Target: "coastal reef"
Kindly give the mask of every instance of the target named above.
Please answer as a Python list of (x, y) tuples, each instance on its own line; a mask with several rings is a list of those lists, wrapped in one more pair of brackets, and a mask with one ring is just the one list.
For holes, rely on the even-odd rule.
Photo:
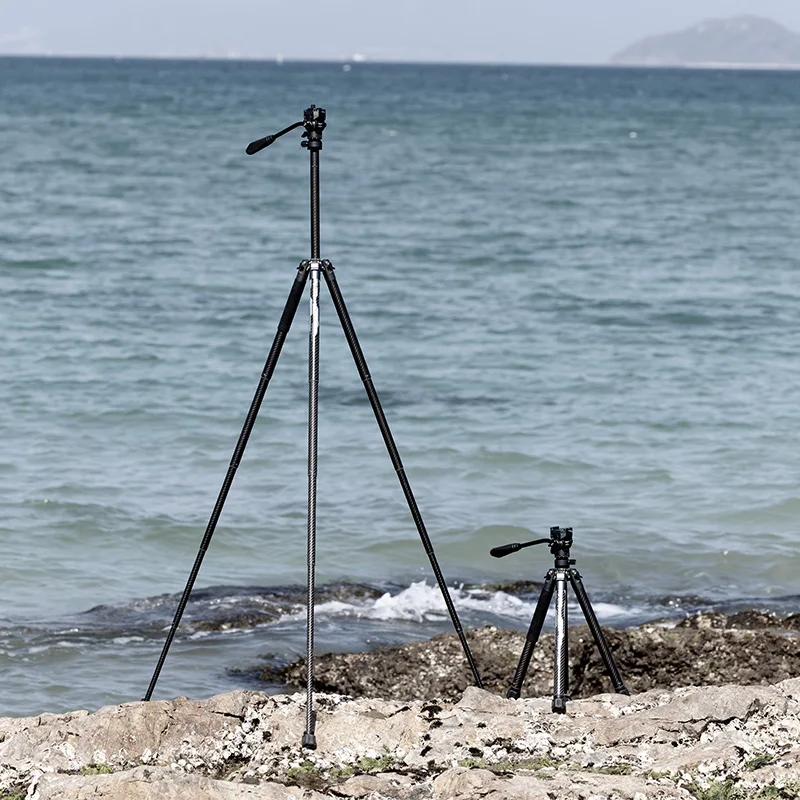
[[(320, 656), (317, 666), (318, 687), (337, 688), (315, 694), (317, 750), (301, 748), (306, 719), (305, 695), (237, 691), (197, 702), (186, 698), (108, 706), (96, 711), (0, 719), (0, 800), (319, 800), (323, 798), (366, 800), (635, 800), (678, 798), (701, 800), (800, 800), (800, 664), (798, 619), (753, 611), (733, 615), (705, 614), (623, 630), (604, 630), (632, 696), (600, 693), (608, 683), (593, 641), (586, 628), (571, 628), (572, 699), (565, 715), (551, 713), (552, 636), (544, 636), (535, 650), (521, 700), (506, 699), (503, 693), (518, 659), (525, 633), (485, 627), (467, 633), (488, 688), (473, 687), (455, 634), (367, 653)], [(302, 662), (264, 668), (265, 680), (302, 681)]]
[[(602, 629), (627, 688), (634, 692), (695, 685), (769, 684), (800, 675), (800, 614), (787, 617), (751, 610), (734, 614), (702, 613), (678, 621), (666, 620), (626, 629)], [(455, 633), (445, 633), (424, 642), (415, 642), (358, 653), (329, 653), (315, 657), (315, 688), (333, 693), (404, 700), (434, 697), (456, 700), (473, 681)], [(466, 632), (486, 689), (504, 695), (517, 666), (526, 633), (487, 626)], [(575, 626), (569, 630), (570, 693), (574, 697), (586, 697), (612, 689), (598, 650), (587, 626)], [(546, 696), (552, 688), (554, 643), (552, 634), (543, 634), (534, 649), (523, 690), (525, 696)], [(258, 675), (265, 682), (290, 688), (302, 688), (305, 684), (305, 660), (300, 659), (290, 664), (266, 663)]]
[(352, 798), (356, 800), (507, 800), (691, 798), (725, 800), (800, 798), (800, 678), (768, 686), (729, 686), (655, 690), (632, 696), (606, 694), (570, 703), (567, 715), (551, 714), (549, 698), (510, 700), (470, 686), (458, 701), (400, 701), (318, 695), (315, 752), (300, 747), (305, 720), (304, 696), (238, 691), (199, 702), (187, 700), (140, 702), (60, 715), (0, 720), (0, 798), (19, 800), (245, 800)]

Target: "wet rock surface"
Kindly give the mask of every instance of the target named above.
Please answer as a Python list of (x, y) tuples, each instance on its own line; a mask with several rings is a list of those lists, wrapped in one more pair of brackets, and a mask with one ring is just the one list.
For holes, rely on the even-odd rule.
[[(769, 684), (800, 675), (800, 614), (782, 619), (769, 613), (750, 611), (727, 616), (722, 614), (698, 614), (676, 623), (653, 623), (626, 630), (602, 629), (624, 681), (631, 692), (696, 685)], [(319, 655), (315, 660), (315, 685), (322, 691), (406, 700), (428, 697), (457, 698), (473, 681), (456, 634), (447, 633), (425, 642), (414, 642), (364, 653), (342, 653)], [(486, 627), (466, 632), (486, 689), (504, 695), (517, 667), (526, 633)], [(613, 690), (601, 657), (587, 626), (570, 628), (570, 694), (577, 698)], [(553, 635), (542, 635), (534, 650), (523, 689), (524, 696), (546, 696), (552, 691)], [(300, 660), (288, 665), (267, 664), (259, 676), (266, 681), (296, 687), (305, 686), (305, 661)]]
[(508, 800), (694, 798), (740, 799), (798, 798), (800, 791), (800, 681), (800, 677), (770, 686), (730, 686), (654, 690), (629, 697), (607, 694), (571, 702), (566, 715), (553, 715), (547, 699), (510, 700), (470, 686), (456, 702), (430, 699), (410, 702), (318, 695), (315, 752), (300, 748), (305, 721), (304, 695), (270, 696), (256, 692), (236, 692), (197, 702), (182, 698), (169, 702), (133, 703), (86, 712), (21, 719), (0, 719), (0, 797), (34, 800), (246, 800), (349, 798), (368, 800)]
[[(199, 614), (194, 618), (189, 614), (184, 629), (195, 631), (219, 631), (235, 629), (247, 629), (274, 622), (284, 614), (295, 612), (305, 607), (307, 596), (304, 587), (290, 587), (262, 589), (254, 588), (236, 591), (229, 589), (224, 601), (215, 603), (213, 596), (210, 602), (203, 603), (202, 589), (198, 592), (194, 602), (199, 604)], [(382, 589), (368, 584), (348, 583), (333, 583), (320, 586), (316, 598), (318, 603), (336, 601), (357, 602), (380, 597), (383, 593)], [(216, 592), (224, 592), (227, 587), (217, 587)]]

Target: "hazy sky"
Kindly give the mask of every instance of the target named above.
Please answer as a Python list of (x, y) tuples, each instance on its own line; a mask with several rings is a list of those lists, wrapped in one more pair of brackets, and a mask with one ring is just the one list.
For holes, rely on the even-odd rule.
[(0, 0), (0, 52), (176, 56), (237, 54), (245, 57), (342, 59), (359, 52), (375, 60), (530, 62), (605, 62), (611, 54), (643, 36), (686, 27), (704, 18), (754, 13), (769, 17), (800, 33), (800, 0)]

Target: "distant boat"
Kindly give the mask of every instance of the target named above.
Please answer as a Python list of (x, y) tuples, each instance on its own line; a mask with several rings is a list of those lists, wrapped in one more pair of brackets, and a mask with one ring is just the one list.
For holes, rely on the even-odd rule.
[(284, 63), (284, 58), (282, 54), (278, 54), (275, 59), (276, 64), (280, 66)]
[(363, 54), (359, 53), (354, 53), (351, 58), (352, 61), (358, 63), (363, 62), (367, 60), (367, 56)]

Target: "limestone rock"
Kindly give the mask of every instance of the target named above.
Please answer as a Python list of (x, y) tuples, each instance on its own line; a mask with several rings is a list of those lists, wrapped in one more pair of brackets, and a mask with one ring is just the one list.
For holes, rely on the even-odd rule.
[(190, 798), (206, 800), (314, 800), (324, 797), (318, 793), (274, 783), (264, 783), (260, 785), (248, 785), (216, 780), (196, 775), (187, 775), (165, 768), (138, 767), (132, 770), (109, 775), (99, 775), (90, 777), (60, 774), (43, 776), (35, 787), (31, 800), (186, 800)]
[(776, 797), (800, 796), (800, 678), (768, 686), (686, 687), (674, 690), (655, 690), (632, 696), (607, 694), (570, 702), (566, 715), (551, 714), (549, 699), (510, 700), (470, 686), (459, 699), (407, 702), (317, 694), (316, 752), (299, 747), (305, 720), (304, 695), (271, 697), (257, 692), (236, 692), (197, 702), (182, 698), (170, 702), (134, 703), (87, 712), (0, 721), (0, 798), (25, 797), (32, 800), (317, 800), (334, 797), (361, 800), (529, 800), (559, 798), (579, 800), (715, 797), (746, 797), (767, 789)]

